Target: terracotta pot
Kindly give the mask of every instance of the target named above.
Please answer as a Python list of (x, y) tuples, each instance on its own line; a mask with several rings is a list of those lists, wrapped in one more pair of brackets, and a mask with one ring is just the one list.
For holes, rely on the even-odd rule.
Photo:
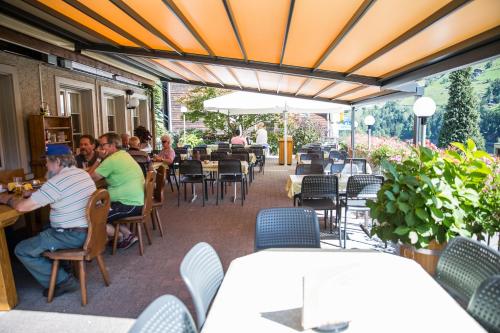
[(400, 245), (400, 255), (404, 257), (412, 259), (419, 263), (430, 275), (434, 276), (438, 261), (442, 251), (446, 247), (447, 243), (440, 244), (433, 240), (426, 249), (417, 249), (411, 245), (403, 244)]

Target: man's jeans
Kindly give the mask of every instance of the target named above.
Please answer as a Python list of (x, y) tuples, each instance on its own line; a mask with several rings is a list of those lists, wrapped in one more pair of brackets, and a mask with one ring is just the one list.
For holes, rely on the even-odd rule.
[[(48, 288), (51, 274), (52, 261), (42, 256), (44, 251), (53, 251), (61, 249), (65, 249), (78, 248), (82, 247), (88, 233), (75, 231), (67, 231), (59, 232), (52, 228), (48, 228), (36, 236), (22, 241), (15, 247), (15, 254), (28, 270), (43, 287)], [(67, 272), (59, 266), (56, 284), (66, 280), (69, 276)]]

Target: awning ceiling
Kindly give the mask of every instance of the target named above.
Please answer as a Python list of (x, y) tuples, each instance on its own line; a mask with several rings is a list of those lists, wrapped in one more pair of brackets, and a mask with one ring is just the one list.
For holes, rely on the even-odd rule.
[[(75, 42), (76, 48), (84, 52), (98, 52), (107, 54), (168, 81), (301, 97), (347, 104), (353, 104), (382, 96), (401, 94), (401, 85), (429, 75), (500, 55), (500, 0), (494, 0), (348, 0), (96, 0), (2, 0), (2, 11), (22, 19)], [(415, 87), (402, 91), (407, 94), (415, 93)]]

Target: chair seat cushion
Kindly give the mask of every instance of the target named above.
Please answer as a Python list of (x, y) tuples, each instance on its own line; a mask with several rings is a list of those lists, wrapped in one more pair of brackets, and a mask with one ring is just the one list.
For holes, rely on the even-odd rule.
[(198, 183), (203, 181), (204, 180), (204, 176), (202, 175), (182, 175), (180, 179), (181, 183)]
[(312, 208), (316, 210), (332, 210), (336, 209), (336, 205), (334, 201), (332, 199), (324, 198), (322, 199), (304, 199), (300, 201), (300, 205), (303, 206)]
[(79, 249), (68, 249), (53, 251), (54, 252), (48, 251), (44, 252), (43, 255), (44, 256), (50, 259), (57, 260), (83, 260), (87, 253), (81, 248), (77, 248)]

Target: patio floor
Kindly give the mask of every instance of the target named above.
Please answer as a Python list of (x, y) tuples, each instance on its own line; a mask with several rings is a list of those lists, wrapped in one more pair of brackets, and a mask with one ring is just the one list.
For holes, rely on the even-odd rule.
[[(118, 332), (126, 331), (133, 321), (111, 318), (93, 317), (98, 316), (125, 318), (136, 318), (147, 305), (156, 298), (164, 294), (172, 294), (178, 296), (188, 307), (194, 313), (189, 294), (179, 274), (179, 266), (184, 255), (192, 246), (201, 241), (209, 242), (216, 250), (221, 258), (225, 271), (233, 259), (253, 252), (254, 244), (254, 230), (256, 214), (261, 208), (272, 207), (291, 207), (293, 202), (286, 195), (285, 186), (287, 177), (296, 165), (288, 167), (278, 166), (276, 159), (268, 159), (265, 174), (256, 173), (256, 179), (250, 187), (248, 198), (242, 208), (238, 201), (234, 204), (226, 199), (219, 206), (215, 206), (215, 196), (210, 195), (206, 208), (201, 208), (201, 197), (193, 203), (181, 201), (181, 207), (177, 208), (177, 196), (166, 187), (166, 203), (161, 212), (166, 235), (161, 239), (157, 231), (153, 231), (153, 246), (145, 245), (145, 256), (139, 256), (137, 246), (120, 252), (112, 257), (108, 252), (104, 258), (113, 282), (106, 288), (95, 263), (87, 264), (88, 298), (89, 304), (83, 308), (80, 304), (80, 296), (78, 292), (57, 297), (50, 305), (42, 295), (42, 289), (18, 261), (14, 260), (14, 274), (19, 297), (19, 303), (15, 310), (0, 314), (0, 325), (2, 332), (26, 331), (35, 332), (45, 332), (50, 327), (52, 332), (67, 331), (70, 324), (73, 331), (84, 332), (110, 331), (110, 325), (106, 325), (106, 321), (113, 321), (113, 331)], [(384, 249), (382, 244), (367, 237), (358, 226), (362, 219), (355, 220), (352, 215), (348, 222), (348, 248), (376, 248), (390, 252), (394, 249)], [(327, 233), (322, 233), (322, 247), (329, 248), (334, 247), (338, 248), (338, 238)], [(60, 314), (78, 314), (87, 316), (64, 316)], [(47, 319), (58, 324), (47, 324)], [(320, 216), (320, 225), (323, 229), (323, 222)]]

